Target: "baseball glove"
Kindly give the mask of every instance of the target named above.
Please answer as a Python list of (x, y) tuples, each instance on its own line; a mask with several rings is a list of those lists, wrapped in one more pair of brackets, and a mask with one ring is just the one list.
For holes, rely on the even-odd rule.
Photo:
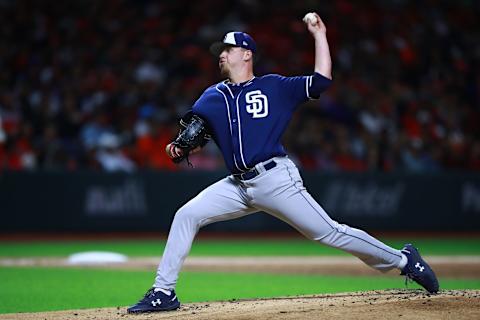
[(190, 152), (198, 147), (203, 147), (211, 138), (210, 134), (208, 134), (207, 123), (200, 117), (190, 112), (188, 112), (180, 121), (180, 125), (183, 127), (180, 131), (178, 135), (172, 143), (176, 147), (181, 149), (181, 154), (177, 157), (172, 158), (173, 163), (179, 163), (186, 159), (189, 165), (191, 165), (188, 159)]

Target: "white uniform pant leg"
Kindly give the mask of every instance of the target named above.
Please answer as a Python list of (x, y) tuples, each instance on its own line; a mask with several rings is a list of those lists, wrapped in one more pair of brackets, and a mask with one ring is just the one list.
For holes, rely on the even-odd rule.
[(175, 288), (179, 273), (185, 259), (190, 251), (193, 240), (196, 234), (201, 227), (214, 222), (228, 220), (236, 218), (258, 211), (248, 205), (244, 193), (234, 181), (232, 177), (227, 177), (210, 186), (205, 189), (183, 206), (177, 211), (171, 226), (166, 246), (160, 263), (158, 267), (154, 286), (166, 289), (173, 289)]
[(332, 247), (339, 248), (356, 256), (368, 265), (378, 270), (385, 272), (398, 266), (402, 258), (400, 251), (390, 247), (363, 231), (334, 221), (328, 215), (306, 190), (298, 170), (291, 160), (287, 158), (279, 160), (276, 167), (251, 181), (253, 201), (253, 205), (286, 222), (298, 230), (308, 238)]

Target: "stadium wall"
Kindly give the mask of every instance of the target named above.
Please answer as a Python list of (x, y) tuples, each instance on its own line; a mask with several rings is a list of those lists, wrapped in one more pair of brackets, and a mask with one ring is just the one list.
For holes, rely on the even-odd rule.
[[(145, 171), (132, 174), (89, 172), (5, 172), (0, 174), (0, 232), (57, 231), (68, 232), (123, 231), (168, 231), (171, 221), (176, 210), (208, 185), (225, 176), (227, 172), (151, 172)], [(429, 230), (434, 231), (478, 231), (480, 227), (480, 174), (464, 173), (418, 174), (358, 174), (346, 173), (326, 174), (307, 172), (303, 174), (305, 184), (310, 192), (332, 217), (339, 222), (370, 230), (403, 231)], [(255, 231), (288, 231), (292, 228), (282, 222), (262, 213), (227, 222), (216, 223), (205, 228), (211, 231)]]

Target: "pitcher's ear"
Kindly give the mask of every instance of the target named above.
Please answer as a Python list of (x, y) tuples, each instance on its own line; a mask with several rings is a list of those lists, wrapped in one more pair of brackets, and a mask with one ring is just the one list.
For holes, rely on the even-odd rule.
[(247, 61), (252, 60), (253, 56), (253, 54), (251, 50), (245, 50), (244, 53), (244, 58), (243, 56), (244, 61)]

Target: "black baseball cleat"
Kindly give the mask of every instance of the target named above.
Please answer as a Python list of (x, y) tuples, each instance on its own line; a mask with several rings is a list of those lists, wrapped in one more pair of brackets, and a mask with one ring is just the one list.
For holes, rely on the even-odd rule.
[(430, 293), (437, 293), (439, 290), (439, 284), (437, 278), (435, 274), (431, 268), (421, 257), (418, 251), (414, 246), (410, 244), (406, 244), (401, 251), (408, 259), (406, 266), (401, 270), (401, 275), (405, 275), (407, 278), (411, 279), (420, 285), (424, 288)]
[(155, 291), (155, 288), (150, 288), (146, 293), (142, 299), (136, 304), (128, 308), (127, 311), (129, 313), (141, 313), (163, 311), (169, 311), (177, 309), (180, 307), (180, 303), (173, 289), (170, 292), (166, 290)]

